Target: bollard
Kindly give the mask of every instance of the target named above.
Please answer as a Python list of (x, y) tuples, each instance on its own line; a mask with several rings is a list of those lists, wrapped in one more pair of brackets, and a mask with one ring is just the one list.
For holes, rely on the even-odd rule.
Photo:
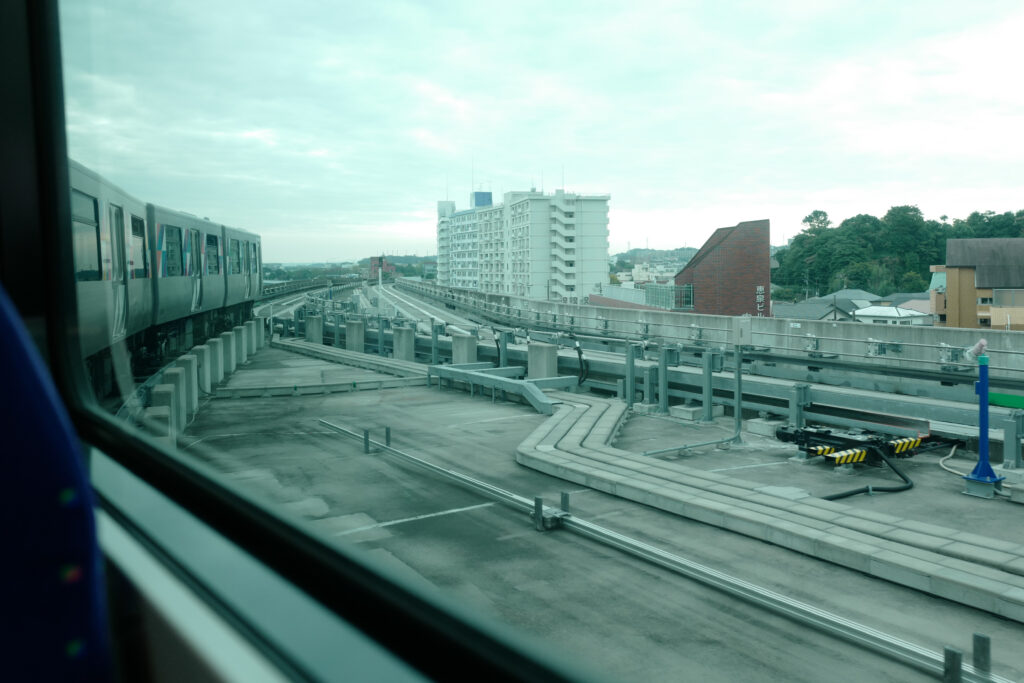
[(210, 363), (210, 370), (211, 394), (214, 387), (223, 381), (225, 374), (223, 340), (219, 338), (212, 338), (207, 341), (205, 345), (209, 347), (210, 351), (209, 359)]
[(257, 341), (257, 322), (254, 320), (250, 320), (243, 323), (246, 331), (246, 338), (248, 354), (251, 356), (258, 350)]
[(459, 334), (452, 334), (452, 344), (453, 364), (475, 363), (477, 360), (477, 338), (469, 335)]
[(211, 349), (209, 345), (197, 345), (191, 350), (191, 354), (195, 356), (197, 360), (197, 386), (200, 392), (208, 394), (212, 392), (211, 355)]
[(247, 360), (247, 355), (245, 343), (245, 328), (242, 326), (236, 326), (233, 328), (233, 332), (235, 339), (235, 353), (236, 367), (244, 364)]
[(225, 332), (220, 335), (222, 343), (223, 373), (225, 377), (233, 373), (236, 369), (235, 336), (232, 332)]
[(952, 647), (946, 647), (944, 651), (944, 660), (943, 683), (960, 683), (962, 679), (962, 652)]
[(177, 367), (173, 367), (164, 370), (160, 381), (164, 384), (173, 386), (175, 403), (174, 404), (174, 425), (175, 433), (183, 432), (188, 421), (187, 406), (185, 391), (185, 370)]
[(305, 334), (305, 340), (315, 344), (323, 344), (323, 319), (318, 315), (311, 315), (306, 317)]
[(973, 665), (976, 670), (980, 672), (989, 672), (991, 669), (991, 640), (986, 634), (973, 633)]
[(167, 414), (168, 433), (172, 444), (177, 430), (177, 407), (178, 403), (174, 385), (168, 384), (158, 384), (153, 387), (150, 393), (151, 408), (166, 408)]
[(543, 497), (534, 497), (534, 511), (533, 515), (535, 524), (535, 529), (539, 531), (544, 531), (543, 506)]
[(187, 354), (178, 358), (175, 363), (178, 368), (182, 369), (183, 373), (183, 382), (185, 403), (187, 416), (194, 415), (198, 410), (198, 372), (197, 370), (198, 360), (196, 355)]
[(173, 431), (170, 424), (171, 416), (170, 408), (164, 404), (160, 406), (153, 406), (145, 409), (143, 413), (143, 425), (147, 433), (151, 435), (160, 443), (173, 447), (175, 443)]

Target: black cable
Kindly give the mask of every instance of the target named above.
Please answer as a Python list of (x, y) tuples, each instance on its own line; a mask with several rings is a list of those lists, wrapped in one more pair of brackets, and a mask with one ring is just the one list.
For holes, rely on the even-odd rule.
[(821, 497), (825, 500), (836, 500), (864, 493), (870, 494), (874, 492), (898, 492), (911, 489), (914, 485), (911, 479), (896, 467), (893, 463), (885, 454), (882, 449), (876, 446), (871, 446), (882, 459), (905, 483), (898, 486), (889, 486), (883, 487), (869, 486)]

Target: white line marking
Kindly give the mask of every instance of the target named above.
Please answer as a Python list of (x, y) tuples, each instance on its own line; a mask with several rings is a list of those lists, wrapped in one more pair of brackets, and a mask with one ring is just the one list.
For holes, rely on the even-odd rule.
[(493, 502), (480, 504), (461, 508), (453, 509), (406, 518), (351, 529), (335, 534), (337, 536), (342, 536), (378, 528), (390, 526), (423, 519), (447, 515), (494, 505)]
[(753, 468), (776, 465), (786, 464), (786, 461), (781, 461), (779, 462), (775, 462), (732, 467), (708, 470), (710, 472), (717, 472), (741, 469)]

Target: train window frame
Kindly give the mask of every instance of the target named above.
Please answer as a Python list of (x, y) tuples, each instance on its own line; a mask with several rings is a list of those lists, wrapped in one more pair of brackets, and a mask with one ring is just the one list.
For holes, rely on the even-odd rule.
[[(101, 281), (101, 271), (100, 228), (98, 212), (98, 199), (79, 190), (72, 190), (70, 196), (76, 281), (82, 282)], [(91, 205), (91, 215), (82, 211), (85, 205), (83, 200)], [(95, 258), (95, 262), (87, 261), (81, 258), (87, 254)], [(94, 268), (82, 267), (93, 264)]]
[[(166, 224), (163, 226), (164, 244), (164, 260), (163, 277), (181, 277), (185, 275), (184, 260), (184, 248), (182, 240), (184, 229), (174, 225)], [(174, 264), (176, 272), (171, 272)], [(172, 234), (176, 234), (176, 238), (172, 239)], [(175, 253), (178, 258), (173, 258)], [(172, 244), (175, 249), (172, 251)]]
[[(129, 249), (130, 258), (129, 264), (132, 279), (148, 279), (150, 275), (150, 265), (147, 247), (146, 224), (145, 219), (129, 212), (131, 228), (131, 245)], [(135, 259), (136, 255), (136, 239), (140, 243), (138, 256), (141, 268), (137, 267)]]
[[(312, 598), (339, 620), (351, 624), (395, 656), (431, 678), (473, 677), (494, 680), (575, 680), (550, 654), (497, 625), (432, 596), (426, 597), (414, 587), (352, 552), (328, 543), (205, 470), (193, 459), (164, 447), (98, 407), (80, 351), (74, 249), (57, 0), (14, 0), (4, 5), (0, 44), (11, 101), (0, 113), (4, 134), (26, 143), (0, 157), (0, 170), (5, 178), (23, 180), (0, 187), (5, 216), (16, 215), (24, 220), (0, 221), (0, 274), (33, 339), (41, 350), (83, 445), (87, 462), (99, 451), (202, 523), (242, 549), (266, 569), (288, 582), (298, 594)], [(177, 574), (220, 615), (261, 648), (288, 661), (277, 644), (260, 633), (259, 624), (246, 623), (215, 592), (181, 566), (165, 538), (137, 530), (123, 511), (122, 491), (100, 496), (100, 509), (125, 523), (153, 556)], [(46, 286), (39, 288), (40, 268)]]
[[(218, 275), (221, 273), (220, 252), (220, 237), (214, 233), (205, 233), (204, 250), (206, 265), (206, 274), (211, 275)], [(211, 245), (213, 249), (213, 253), (211, 255)]]
[(229, 238), (229, 247), (228, 254), (229, 268), (228, 275), (236, 275), (241, 274), (241, 265), (240, 240), (233, 238)]

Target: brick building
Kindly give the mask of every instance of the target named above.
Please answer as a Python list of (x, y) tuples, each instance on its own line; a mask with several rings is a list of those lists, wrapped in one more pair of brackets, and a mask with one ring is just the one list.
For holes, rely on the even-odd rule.
[(378, 278), (378, 273), (381, 272), (385, 275), (395, 273), (395, 266), (387, 262), (386, 258), (383, 255), (379, 257), (370, 257), (369, 279), (374, 280)]
[(703, 314), (771, 316), (770, 287), (770, 235), (769, 220), (740, 222), (737, 226), (717, 229), (697, 253), (674, 278), (678, 288), (676, 309)]

